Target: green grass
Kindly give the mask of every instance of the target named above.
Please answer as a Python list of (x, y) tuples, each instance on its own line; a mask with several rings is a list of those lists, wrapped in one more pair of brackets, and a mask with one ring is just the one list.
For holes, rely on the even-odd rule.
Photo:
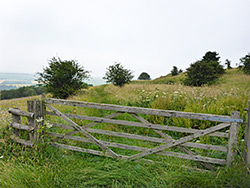
[[(35, 149), (26, 148), (17, 144), (10, 139), (11, 129), (7, 127), (11, 120), (11, 116), (7, 113), (9, 107), (18, 107), (23, 110), (26, 110), (26, 101), (35, 97), (28, 98), (0, 101), (0, 122), (0, 187), (250, 187), (250, 180), (247, 168), (243, 165), (242, 154), (242, 149), (244, 142), (243, 138), (245, 125), (241, 125), (239, 134), (238, 145), (238, 154), (234, 160), (232, 167), (217, 166), (217, 172), (212, 172), (188, 170), (183, 166), (196, 167), (201, 167), (199, 163), (187, 160), (170, 157), (165, 157), (151, 156), (147, 158), (159, 161), (161, 163), (152, 163), (141, 160), (135, 161), (120, 161), (104, 157), (59, 149), (57, 149), (47, 144), (50, 138), (46, 137), (46, 142)], [(212, 86), (204, 86), (200, 88), (184, 86), (179, 83), (183, 75), (179, 75), (175, 77), (168, 76), (160, 78), (156, 80), (148, 81), (134, 82), (121, 88), (110, 85), (104, 85), (83, 90), (68, 99), (74, 100), (144, 107), (173, 110), (214, 114), (229, 115), (232, 111), (237, 110), (241, 112), (241, 117), (246, 121), (246, 112), (242, 110), (245, 109), (248, 100), (250, 100), (250, 76), (243, 74), (235, 69), (229, 71)], [(164, 124), (183, 127), (202, 129), (216, 125), (214, 123), (176, 118), (167, 118), (156, 116), (142, 115), (144, 118), (153, 123)], [(113, 125), (101, 124), (94, 127), (113, 131), (117, 131), (148, 135), (158, 137), (153, 131), (148, 131), (145, 129)], [(63, 106), (58, 106), (64, 113), (73, 113), (103, 117), (112, 112), (84, 108)], [(146, 142), (129, 139), (95, 135), (101, 139), (145, 147), (154, 147)], [(226, 145), (227, 140), (223, 138), (211, 137), (201, 137), (198, 142)], [(196, 153), (213, 157), (226, 158), (225, 154), (209, 151), (194, 149)], [(65, 140), (64, 143), (86, 147), (92, 149), (99, 149), (92, 144), (82, 144), (73, 141)], [(131, 121), (135, 121), (132, 117), (126, 114), (116, 118)], [(122, 154), (131, 155), (133, 152), (116, 148), (115, 151)], [(48, 117), (47, 121), (55, 121), (59, 123), (65, 123), (64, 121), (55, 117)], [(174, 138), (178, 138), (184, 135), (171, 132), (167, 132)], [(52, 132), (66, 132), (62, 129), (50, 128)], [(77, 120), (77, 124), (86, 124), (86, 121)], [(174, 80), (174, 83), (169, 84), (169, 80)], [(175, 147), (174, 150), (179, 151)]]

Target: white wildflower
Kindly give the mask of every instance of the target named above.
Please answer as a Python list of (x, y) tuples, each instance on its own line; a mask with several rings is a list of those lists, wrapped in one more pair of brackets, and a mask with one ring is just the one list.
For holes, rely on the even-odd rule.
[(49, 123), (47, 123), (46, 126), (49, 130), (51, 127), (53, 127), (53, 125)]
[(4, 156), (0, 156), (0, 159), (4, 158), (2, 157)]
[(41, 117), (37, 119), (36, 120), (37, 123), (41, 123), (43, 120), (43, 118)]

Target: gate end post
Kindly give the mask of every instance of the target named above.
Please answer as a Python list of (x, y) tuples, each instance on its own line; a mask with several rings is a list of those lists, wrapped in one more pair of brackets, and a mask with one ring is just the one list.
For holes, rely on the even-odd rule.
[[(231, 122), (231, 124), (229, 132), (228, 148), (227, 155), (227, 164), (229, 167), (232, 163), (233, 159), (237, 152), (236, 149), (237, 151), (238, 130), (239, 132), (239, 123), (235, 122)], [(238, 111), (234, 111), (231, 113), (231, 117), (237, 119), (241, 118), (240, 117), (240, 113)]]
[(250, 167), (250, 99), (247, 103), (247, 122), (245, 130), (245, 135), (244, 140), (245, 138), (245, 144), (243, 154), (245, 162), (248, 167)]
[(32, 101), (27, 101), (27, 107), (29, 112), (33, 112), (34, 114), (34, 118), (30, 120), (29, 121), (29, 125), (33, 127), (34, 128), (33, 133), (29, 133), (30, 139), (34, 144), (37, 144), (41, 138), (41, 134), (43, 134), (44, 133), (40, 132), (40, 126), (41, 128), (44, 124), (45, 113), (44, 108), (44, 104), (42, 100), (30, 100)]

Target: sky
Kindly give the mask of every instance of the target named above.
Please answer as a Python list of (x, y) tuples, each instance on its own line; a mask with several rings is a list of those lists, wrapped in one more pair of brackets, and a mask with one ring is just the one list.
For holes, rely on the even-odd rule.
[(141, 72), (147, 72), (152, 79), (169, 74), (174, 65), (180, 69), (185, 70), (194, 62), (201, 59), (207, 51), (215, 51), (219, 53), (221, 64), (225, 64), (225, 59), (229, 59), (234, 67), (239, 60), (250, 52), (250, 0), (148, 0), (0, 0), (0, 72), (31, 73), (41, 72), (48, 65), (48, 61), (53, 57), (59, 57), (63, 60), (75, 60), (87, 70), (91, 71), (91, 77), (103, 77), (107, 67), (117, 62), (122, 64), (124, 68), (132, 70), (136, 80)]

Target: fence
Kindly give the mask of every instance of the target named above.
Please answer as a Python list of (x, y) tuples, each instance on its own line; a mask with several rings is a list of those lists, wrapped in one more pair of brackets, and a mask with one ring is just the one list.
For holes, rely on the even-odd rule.
[[(17, 109), (10, 108), (8, 112), (12, 113), (12, 122), (10, 125), (13, 129), (14, 138), (17, 142), (31, 147), (39, 141), (40, 135), (39, 126), (43, 125), (45, 118), (49, 116), (58, 116), (68, 123), (68, 125), (51, 122), (47, 122), (55, 128), (66, 129), (71, 131), (66, 133), (50, 132), (47, 131), (43, 133), (53, 138), (52, 145), (65, 149), (121, 159), (134, 160), (154, 154), (164, 156), (170, 156), (197, 161), (207, 168), (212, 170), (216, 167), (210, 164), (230, 165), (236, 153), (239, 124), (243, 122), (238, 111), (231, 112), (231, 116), (226, 116), (206, 114), (184, 112), (144, 108), (115, 105), (63, 100), (47, 98), (42, 101), (28, 101), (28, 113)], [(201, 120), (215, 122), (221, 123), (212, 127), (202, 130), (181, 127), (156, 124), (151, 123), (138, 114), (153, 115), (167, 117), (183, 118), (197, 120)], [(104, 117), (85, 116), (81, 115), (61, 113), (54, 105), (62, 105), (71, 106), (79, 108), (90, 108), (109, 111), (114, 111), (114, 113)], [(151, 130), (159, 136), (155, 136), (141, 135), (128, 133), (117, 131), (113, 131), (94, 128), (93, 127), (103, 123), (108, 124), (119, 125), (133, 127), (138, 129), (142, 128)], [(112, 138), (117, 137), (148, 142), (158, 146), (151, 148), (138, 146), (115, 142), (105, 141), (95, 135), (105, 135)], [(190, 141), (206, 135), (208, 136), (229, 138), (227, 146), (204, 144)], [(222, 159), (202, 156), (198, 155), (188, 148), (197, 148), (207, 150), (213, 150), (223, 152), (227, 155), (226, 160)], [(63, 139), (68, 139), (74, 141), (85, 143), (91, 143), (97, 145), (102, 150), (91, 149), (59, 143), (57, 142)], [(244, 155), (248, 165), (250, 162), (250, 129), (250, 121), (248, 117), (248, 123), (245, 130), (246, 149)], [(118, 148), (128, 150), (138, 152), (129, 156), (119, 154), (110, 148)], [(135, 121), (130, 121), (115, 119), (114, 118), (124, 113), (128, 114), (137, 120)], [(167, 133), (176, 131), (185, 135), (178, 139), (174, 139)], [(19, 138), (19, 130), (28, 131), (29, 135), (28, 140)], [(28, 118), (27, 125), (21, 124), (21, 116)], [(181, 152), (166, 151), (166, 149), (173, 148), (175, 145)], [(81, 126), (76, 123), (77, 119), (82, 121), (89, 122)], [(225, 128), (229, 128), (229, 133), (225, 132)], [(77, 133), (84, 136), (72, 136)], [(248, 101), (248, 109), (250, 109), (250, 101)], [(45, 106), (50, 110), (46, 111)], [(249, 110), (248, 115), (250, 118)]]

